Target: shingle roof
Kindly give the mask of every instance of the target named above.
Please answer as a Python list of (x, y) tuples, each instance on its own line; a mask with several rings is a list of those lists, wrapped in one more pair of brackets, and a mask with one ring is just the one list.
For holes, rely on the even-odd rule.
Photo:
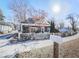
[(42, 25), (44, 26), (44, 25), (48, 26), (46, 25), (50, 26), (50, 25), (47, 21), (46, 19), (38, 19), (40, 20), (32, 18), (29, 18), (25, 21), (21, 23), (30, 24)]

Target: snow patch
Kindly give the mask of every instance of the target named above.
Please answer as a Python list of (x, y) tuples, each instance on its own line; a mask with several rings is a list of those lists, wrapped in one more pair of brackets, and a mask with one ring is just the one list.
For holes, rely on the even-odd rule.
[(43, 40), (39, 41), (33, 41), (29, 42), (29, 40), (27, 44), (27, 42), (23, 43), (20, 43), (12, 45), (7, 45), (3, 47), (0, 48), (0, 57), (14, 57), (15, 55), (15, 54), (27, 51), (29, 51), (36, 48), (40, 48), (48, 46), (53, 45), (53, 41), (49, 40)]
[(6, 39), (2, 40), (0, 38), (0, 47), (8, 44), (10, 42)]

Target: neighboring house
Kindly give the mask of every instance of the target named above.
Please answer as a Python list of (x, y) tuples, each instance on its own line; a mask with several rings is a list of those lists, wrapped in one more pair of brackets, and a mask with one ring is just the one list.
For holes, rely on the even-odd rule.
[(12, 31), (12, 27), (10, 23), (4, 22), (0, 22), (0, 32), (6, 33), (10, 33), (8, 32)]

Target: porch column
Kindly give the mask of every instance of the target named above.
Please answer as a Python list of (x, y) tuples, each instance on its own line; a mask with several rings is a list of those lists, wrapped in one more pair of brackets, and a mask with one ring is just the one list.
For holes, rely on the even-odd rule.
[(48, 27), (48, 32), (50, 32), (50, 27)]
[(41, 27), (41, 31), (42, 33), (45, 32), (45, 28), (43, 27)]
[(29, 33), (31, 33), (31, 28), (29, 26)]
[(23, 25), (21, 23), (21, 32), (23, 32), (23, 27), (22, 29)]
[(43, 32), (45, 32), (45, 27), (43, 27)]
[(40, 27), (41, 29), (41, 34), (42, 32), (42, 27)]

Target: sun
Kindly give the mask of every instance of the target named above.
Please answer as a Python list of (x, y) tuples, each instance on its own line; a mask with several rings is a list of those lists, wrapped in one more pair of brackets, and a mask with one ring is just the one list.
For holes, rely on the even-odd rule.
[(53, 13), (58, 14), (61, 12), (61, 6), (58, 4), (54, 4), (52, 8)]

